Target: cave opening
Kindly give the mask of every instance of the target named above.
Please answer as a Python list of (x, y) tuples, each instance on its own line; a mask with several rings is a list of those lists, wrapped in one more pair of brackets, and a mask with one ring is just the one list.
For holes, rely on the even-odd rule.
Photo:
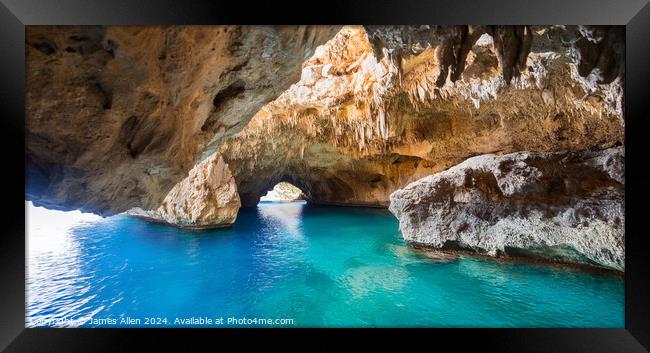
[(294, 185), (286, 181), (282, 181), (274, 185), (272, 189), (268, 190), (267, 193), (260, 198), (259, 203), (291, 202), (306, 202), (306, 198), (305, 194), (301, 189)]

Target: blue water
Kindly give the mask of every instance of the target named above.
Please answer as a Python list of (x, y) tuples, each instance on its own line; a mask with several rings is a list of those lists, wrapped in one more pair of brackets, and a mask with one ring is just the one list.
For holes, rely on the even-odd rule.
[[(67, 213), (36, 208), (28, 204), (28, 235), (27, 326), (146, 327), (159, 326), (206, 327), (196, 322), (186, 326), (176, 319), (212, 318), (212, 327), (228, 326), (228, 318), (242, 319), (236, 327), (264, 326), (314, 327), (624, 327), (624, 281), (619, 277), (537, 265), (506, 263), (468, 256), (447, 260), (435, 259), (406, 245), (399, 233), (397, 220), (386, 210), (316, 206), (301, 203), (261, 204), (256, 208), (241, 210), (233, 228), (199, 232), (189, 232), (124, 216), (104, 218), (77, 213)], [(254, 317), (285, 321), (253, 322)]]

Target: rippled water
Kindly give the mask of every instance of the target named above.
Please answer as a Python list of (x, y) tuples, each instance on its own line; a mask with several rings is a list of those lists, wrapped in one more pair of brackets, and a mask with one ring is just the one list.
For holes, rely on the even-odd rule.
[[(236, 223), (232, 228), (197, 233), (184, 231), (123, 216), (104, 218), (77, 212), (62, 212), (33, 207), (28, 202), (27, 326), (92, 326), (113, 327), (128, 326), (127, 317), (141, 321), (134, 326), (148, 326), (146, 318), (159, 318), (153, 322), (172, 327), (176, 319), (206, 317), (216, 319), (243, 318), (293, 319), (293, 326), (282, 320), (285, 326), (331, 327), (624, 327), (624, 283), (621, 278), (533, 265), (500, 263), (492, 260), (465, 256), (449, 261), (435, 260), (407, 246), (400, 236), (396, 219), (387, 210), (314, 206), (302, 203), (260, 204), (257, 208), (241, 210)], [(268, 322), (243, 321), (254, 326), (268, 326)]]

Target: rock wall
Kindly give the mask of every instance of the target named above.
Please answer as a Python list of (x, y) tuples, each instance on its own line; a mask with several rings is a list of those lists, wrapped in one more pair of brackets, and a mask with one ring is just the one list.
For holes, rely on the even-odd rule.
[(312, 55), (316, 47), (330, 39), (339, 30), (338, 26), (184, 26), (154, 27), (28, 26), (26, 34), (27, 91), (26, 96), (26, 149), (28, 172), (27, 197), (37, 205), (63, 209), (78, 209), (108, 215), (136, 207), (156, 209), (174, 185), (181, 181), (192, 167), (215, 152), (223, 139), (241, 130), (261, 107), (278, 96), (300, 77), (300, 67), (304, 60)]
[(299, 187), (310, 202), (388, 207), (391, 193), (418, 179), (446, 169), (473, 156), (489, 153), (572, 151), (608, 148), (624, 144), (624, 27), (611, 26), (362, 26), (329, 27), (200, 26), (196, 27), (29, 27), (27, 34), (27, 134), (28, 196), (34, 203), (56, 208), (77, 208), (107, 215), (135, 207), (156, 211), (170, 191), (198, 163), (219, 152), (233, 175), (242, 205), (253, 205), (278, 182), (286, 181)]
[(623, 36), (621, 27), (529, 26), (492, 27), (488, 26), (387, 26), (373, 27), (347, 26), (303, 64), (301, 79), (278, 98), (264, 107), (242, 131), (224, 142), (220, 151), (233, 169), (244, 205), (253, 205), (266, 190), (282, 179), (299, 186), (312, 202), (354, 205), (388, 206), (390, 193), (412, 181), (449, 167), (477, 154), (520, 151), (582, 150), (588, 148), (605, 148), (624, 143), (623, 98)]
[(600, 151), (564, 152), (546, 153), (518, 152), (499, 156), (490, 154), (473, 157), (452, 168), (416, 181), (391, 194), (390, 211), (399, 219), (402, 235), (408, 241), (436, 248), (467, 249), (491, 255), (534, 256), (558, 260), (589, 263), (624, 271), (625, 252), (624, 245), (624, 147), (618, 147)]

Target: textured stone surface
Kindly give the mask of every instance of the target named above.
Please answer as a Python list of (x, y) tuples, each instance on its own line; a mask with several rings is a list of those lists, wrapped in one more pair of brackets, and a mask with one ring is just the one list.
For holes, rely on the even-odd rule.
[(215, 153), (191, 169), (187, 177), (173, 187), (158, 209), (151, 211), (136, 208), (127, 212), (128, 215), (139, 217), (154, 221), (170, 224), (189, 229), (202, 229), (228, 226), (235, 222), (238, 211), (241, 205), (235, 182), (227, 165), (223, 160), (221, 156)]
[(288, 202), (295, 201), (304, 200), (304, 195), (300, 189), (286, 182), (280, 182), (273, 187), (267, 194), (261, 197), (260, 201), (275, 202)]
[(516, 255), (537, 256), (568, 261), (586, 262), (620, 270), (624, 270), (624, 147), (618, 147), (600, 151), (565, 152), (547, 153), (519, 152), (498, 156), (491, 154), (474, 157), (442, 172), (423, 178), (391, 194), (390, 210), (399, 219), (402, 235), (408, 241), (436, 248), (460, 248), (473, 250), (491, 255)]
[[(242, 131), (224, 142), (220, 150), (235, 174), (243, 205), (252, 205), (275, 183), (284, 180), (300, 187), (311, 202), (351, 205), (388, 206), (390, 193), (417, 179), (445, 169), (475, 155), (495, 152), (577, 150), (611, 147), (624, 141), (621, 28), (558, 26), (491, 27), (487, 26), (422, 27), (384, 26), (373, 27), (347, 26), (304, 63), (301, 79), (278, 98), (264, 107)], [(595, 31), (601, 35), (582, 36)], [(585, 60), (601, 64), (589, 66)]]
[(156, 209), (174, 185), (182, 180), (193, 166), (213, 153), (224, 138), (242, 129), (262, 106), (275, 98), (300, 78), (301, 64), (312, 55), (317, 46), (329, 40), (340, 28), (336, 26), (173, 26), (147, 27), (38, 26), (26, 28), (26, 150), (28, 169), (28, 196), (35, 204), (54, 208), (77, 209), (103, 214), (118, 213), (134, 207)]
[(194, 27), (34, 27), (27, 30), (27, 131), (28, 197), (37, 204), (66, 209), (77, 208), (107, 215), (134, 207), (157, 209), (174, 185), (182, 181), (192, 167), (218, 150), (230, 167), (243, 205), (254, 205), (265, 192), (281, 181), (287, 181), (301, 188), (310, 202), (388, 207), (390, 194), (408, 183), (450, 167), (478, 154), (536, 151), (603, 149), (624, 143), (623, 94), (623, 27), (537, 26), (367, 26), (325, 27), (202, 26)]

